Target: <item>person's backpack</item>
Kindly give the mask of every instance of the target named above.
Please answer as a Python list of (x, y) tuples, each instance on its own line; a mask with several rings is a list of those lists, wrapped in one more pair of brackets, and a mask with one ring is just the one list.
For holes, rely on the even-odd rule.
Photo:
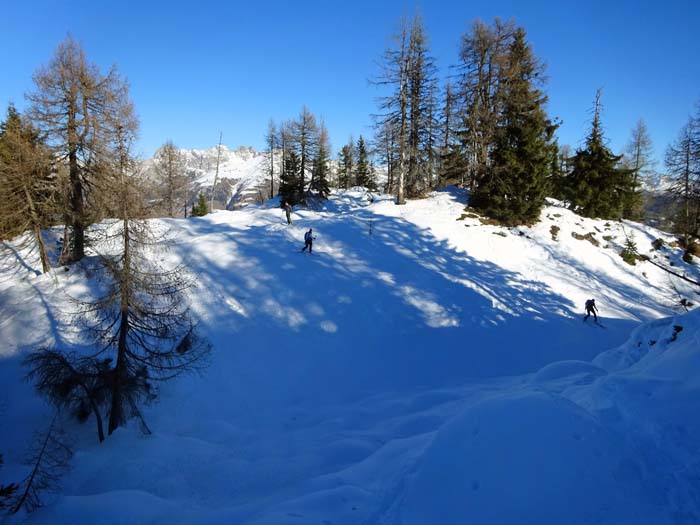
[(306, 232), (304, 238), (305, 241), (308, 242), (311, 240), (311, 234), (310, 232)]
[(593, 300), (587, 300), (585, 304), (585, 308), (586, 310), (590, 310), (592, 309), (594, 304)]

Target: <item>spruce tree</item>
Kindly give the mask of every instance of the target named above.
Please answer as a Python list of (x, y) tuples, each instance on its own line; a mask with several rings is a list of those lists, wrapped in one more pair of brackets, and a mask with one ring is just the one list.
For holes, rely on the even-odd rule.
[(319, 134), (317, 151), (313, 163), (310, 190), (314, 196), (323, 200), (327, 199), (330, 193), (329, 180), (330, 169), (329, 164), (330, 148), (327, 130), (322, 122), (321, 124)]
[(491, 163), (469, 203), (492, 217), (506, 224), (530, 223), (537, 220), (547, 194), (552, 155), (552, 137), (556, 127), (547, 117), (543, 107), (548, 98), (536, 87), (542, 68), (527, 42), (524, 30), (519, 28), (515, 33), (508, 56), (505, 85), (502, 89), (503, 108), (498, 120), (495, 143), (491, 156)]
[(369, 160), (369, 156), (364, 138), (360, 135), (357, 142), (357, 161), (355, 171), (355, 176), (356, 184), (375, 192), (377, 190)]
[(604, 140), (601, 120), (600, 89), (596, 96), (596, 101), (591, 131), (586, 140), (585, 147), (577, 151), (572, 160), (572, 171), (568, 178), (567, 187), (567, 197), (570, 203), (570, 208), (581, 215), (594, 218), (617, 219), (621, 217), (627, 195), (633, 190), (633, 170), (617, 167), (622, 155), (614, 155), (606, 145)]
[(351, 140), (348, 144), (344, 145), (338, 155), (338, 184), (339, 188), (348, 189), (354, 185), (353, 171), (355, 154), (354, 147)]
[(36, 129), (16, 111), (14, 106), (9, 106), (6, 121), (0, 123), (0, 239), (7, 239), (28, 231), (32, 237), (32, 245), (38, 252), (43, 272), (47, 272), (50, 266), (42, 235), (42, 229), (50, 225), (54, 215), (57, 211), (56, 198), (59, 188), (54, 168), (54, 161), (49, 148), (45, 145)]
[(283, 164), (283, 169), (280, 178), (280, 184), (278, 193), (281, 203), (288, 202), (293, 206), (302, 202), (302, 195), (300, 191), (300, 164), (299, 157), (293, 150), (287, 150), (284, 155)]
[(207, 201), (204, 194), (200, 193), (197, 202), (193, 206), (191, 215), (194, 217), (201, 217), (207, 215), (209, 211)]

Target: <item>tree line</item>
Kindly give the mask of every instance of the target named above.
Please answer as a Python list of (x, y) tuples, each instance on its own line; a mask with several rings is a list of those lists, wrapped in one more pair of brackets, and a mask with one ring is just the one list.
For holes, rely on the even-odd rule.
[[(582, 146), (573, 152), (571, 146), (558, 144), (556, 131), (560, 123), (546, 114), (545, 67), (534, 53), (524, 29), (511, 20), (496, 19), (490, 24), (478, 20), (460, 37), (457, 58), (441, 87), (421, 16), (402, 20), (391, 47), (380, 57), (381, 72), (373, 81), (382, 91), (375, 120), (374, 152), (388, 171), (386, 191), (395, 194), (398, 205), (445, 184), (458, 183), (469, 190), (469, 205), (503, 224), (522, 224), (536, 221), (548, 195), (564, 200), (571, 209), (584, 216), (604, 218), (643, 220), (645, 203), (641, 184), (656, 177), (653, 147), (645, 122), (638, 120), (624, 153), (614, 154), (607, 145), (602, 118), (602, 91), (596, 93), (590, 130)], [(672, 226), (681, 234), (698, 236), (698, 131), (697, 118), (691, 118), (678, 139), (666, 152), (665, 167), (673, 182), (671, 193), (679, 208)]]

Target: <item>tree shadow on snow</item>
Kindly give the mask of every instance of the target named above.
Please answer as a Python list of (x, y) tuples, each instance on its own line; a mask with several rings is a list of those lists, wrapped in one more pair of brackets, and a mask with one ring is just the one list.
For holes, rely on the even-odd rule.
[[(316, 220), (301, 219), (304, 224), (288, 227), (274, 219), (238, 226), (198, 219), (180, 223), (180, 235), (197, 240), (192, 244), (178, 244), (174, 248), (201, 279), (196, 301), (216, 349), (214, 374), (230, 375), (234, 390), (264, 390), (270, 399), (343, 398), (370, 392), (451, 385), (469, 378), (513, 375), (534, 371), (551, 362), (564, 359), (590, 359), (598, 353), (622, 341), (634, 322), (607, 319), (608, 331), (585, 326), (578, 315), (571, 317), (577, 305), (540, 284), (488, 262), (479, 261), (439, 240), (429, 232), (399, 218), (379, 216), (356, 209), (352, 215), (343, 213), (340, 207)], [(312, 226), (317, 236), (313, 255), (301, 254), (303, 232)], [(185, 252), (187, 246), (197, 246), (196, 251)]]

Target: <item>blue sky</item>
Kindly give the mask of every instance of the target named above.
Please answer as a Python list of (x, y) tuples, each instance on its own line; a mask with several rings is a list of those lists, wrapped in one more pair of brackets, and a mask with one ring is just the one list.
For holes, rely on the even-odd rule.
[(614, 151), (619, 152), (629, 138), (631, 128), (640, 117), (646, 120), (660, 158), (700, 99), (700, 42), (696, 32), (700, 24), (700, 2), (693, 0), (659, 2), (647, 0), (567, 2), (548, 0), (524, 2), (492, 0), (409, 2), (391, 0), (343, 3), (323, 2), (158, 2), (145, 0), (114, 2), (37, 0), (5, 3), (0, 29), (0, 104), (4, 108), (11, 100), (21, 110), (25, 105), (23, 94), (32, 88), (32, 72), (49, 61), (55, 47), (69, 32), (84, 45), (89, 59), (105, 69), (114, 63), (128, 79), (141, 123), (139, 154), (149, 157), (167, 138), (184, 148), (203, 148), (216, 144), (220, 130), (227, 146), (250, 145), (261, 148), (269, 117), (278, 121), (295, 116), (304, 104), (327, 122), (335, 152), (351, 135), (372, 135), (370, 114), (376, 111), (377, 89), (367, 81), (378, 73), (377, 62), (389, 43), (402, 15), (412, 15), (418, 8), (424, 18), (432, 52), (444, 77), (456, 60), (460, 37), (477, 17), (488, 22), (496, 16), (513, 19), (526, 30), (536, 55), (547, 64), (550, 115), (564, 121), (558, 133), (561, 144), (580, 145), (587, 132), (595, 90), (602, 86), (606, 135)]

